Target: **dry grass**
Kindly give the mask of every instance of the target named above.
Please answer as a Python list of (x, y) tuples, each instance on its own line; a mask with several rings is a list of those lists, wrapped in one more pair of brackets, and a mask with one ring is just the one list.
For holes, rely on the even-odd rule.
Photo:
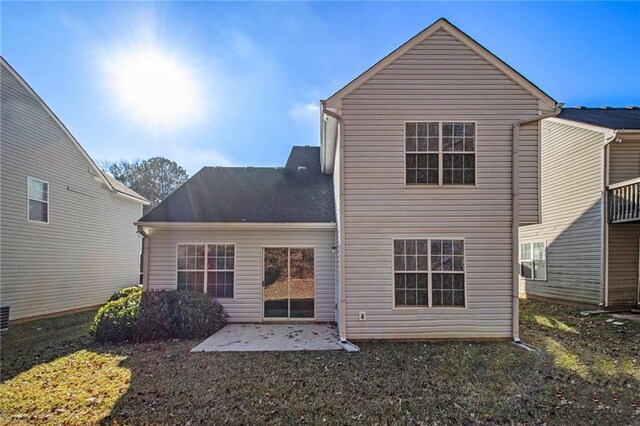
[(540, 424), (640, 424), (640, 324), (627, 321), (620, 327), (606, 322), (607, 316), (583, 318), (574, 309), (527, 301), (522, 304), (522, 337), (542, 350), (528, 353), (508, 343), (366, 343), (357, 355), (341, 352), (239, 353), (188, 353), (196, 342), (184, 341), (159, 342), (136, 345), (104, 346), (92, 344), (85, 333), (91, 314), (81, 314), (13, 326), (9, 336), (2, 338), (2, 383), (0, 387), (0, 422), (7, 424), (188, 424), (235, 424), (350, 423), (477, 424), (499, 423)]

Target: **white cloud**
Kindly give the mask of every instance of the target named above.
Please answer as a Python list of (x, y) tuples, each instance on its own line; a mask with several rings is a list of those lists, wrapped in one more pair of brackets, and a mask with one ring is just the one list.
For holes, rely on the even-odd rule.
[(319, 113), (320, 109), (318, 104), (314, 102), (312, 102), (303, 105), (299, 104), (295, 105), (290, 109), (290, 115), (293, 119), (307, 123), (316, 126), (319, 119)]

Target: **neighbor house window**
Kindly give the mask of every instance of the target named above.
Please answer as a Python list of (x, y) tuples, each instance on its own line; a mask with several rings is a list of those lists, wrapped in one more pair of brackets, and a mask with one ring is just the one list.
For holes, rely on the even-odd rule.
[(210, 293), (217, 298), (234, 298), (235, 245), (229, 244), (179, 244), (177, 248), (177, 289)]
[(465, 283), (464, 240), (436, 239), (408, 239), (393, 241), (394, 260), (394, 303), (396, 307), (465, 307)]
[(34, 222), (48, 223), (49, 209), (48, 205), (49, 201), (49, 195), (48, 184), (47, 182), (30, 177), (28, 177), (28, 220)]
[(476, 140), (476, 124), (472, 122), (406, 122), (405, 127), (405, 147), (406, 151), (405, 166), (406, 181), (407, 185), (418, 184), (457, 185), (475, 185), (475, 178), (476, 158), (475, 154)]
[(547, 276), (546, 263), (546, 246), (545, 242), (535, 242), (531, 243), (522, 243), (520, 246), (520, 253), (521, 275), (525, 278), (536, 280), (546, 280)]

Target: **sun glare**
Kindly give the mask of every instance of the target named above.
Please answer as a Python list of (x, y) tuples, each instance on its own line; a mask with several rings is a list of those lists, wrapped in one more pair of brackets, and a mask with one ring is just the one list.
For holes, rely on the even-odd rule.
[(192, 70), (177, 59), (156, 48), (148, 48), (123, 51), (113, 56), (109, 61), (109, 69), (111, 76), (113, 88), (117, 97), (119, 106), (128, 114), (132, 114), (134, 119), (156, 128), (173, 127), (181, 127), (195, 121), (201, 109), (200, 93), (196, 78)]

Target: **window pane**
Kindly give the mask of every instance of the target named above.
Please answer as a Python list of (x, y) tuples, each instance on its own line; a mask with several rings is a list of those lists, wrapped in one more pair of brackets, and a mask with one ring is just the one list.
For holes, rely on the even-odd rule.
[(40, 201), (33, 200), (29, 199), (29, 209), (28, 214), (29, 220), (33, 221), (44, 222), (48, 222), (47, 203)]
[(394, 240), (394, 254), (398, 255), (403, 254), (404, 254), (404, 240)]
[(544, 260), (545, 258), (545, 243), (541, 242), (537, 242), (539, 243), (534, 243), (532, 244), (533, 252), (533, 259), (536, 260)]
[(446, 123), (443, 123), (443, 136), (453, 136), (453, 123), (448, 122), (444, 122)]
[(48, 184), (42, 181), (28, 177), (28, 198), (39, 201), (48, 202)]
[(394, 270), (399, 271), (404, 271), (405, 269), (405, 257), (403, 256), (394, 256)]
[(400, 274), (396, 273), (394, 277), (394, 285), (395, 289), (401, 289), (405, 288), (405, 274)]
[(439, 135), (439, 123), (435, 122), (430, 122), (428, 126), (428, 133), (430, 137), (436, 137), (436, 139)]
[(417, 270), (423, 271), (427, 271), (428, 269), (428, 257), (426, 256), (418, 256), (417, 261)]
[(464, 126), (465, 132), (465, 136), (475, 136), (475, 123), (469, 122), (467, 124), (466, 122)]
[(415, 151), (416, 151), (417, 146), (417, 142), (416, 138), (412, 137), (408, 137), (407, 139), (406, 137), (406, 151), (410, 152)]
[(532, 258), (531, 245), (530, 243), (524, 243), (520, 245), (520, 259), (523, 260), (531, 260)]
[(398, 306), (406, 306), (405, 290), (396, 290), (395, 293), (395, 305)]
[(408, 136), (415, 136), (416, 134), (416, 123), (406, 123), (405, 128), (405, 135)]
[(411, 256), (406, 256), (406, 270), (411, 271), (415, 271), (417, 266), (417, 263), (416, 256), (410, 255)]
[(456, 271), (464, 271), (464, 257), (462, 256), (454, 256), (453, 259), (453, 270)]
[(533, 274), (534, 272), (534, 277), (535, 279), (546, 280), (546, 261), (542, 260), (537, 260), (533, 262), (534, 269)]
[(464, 240), (454, 240), (453, 243), (453, 254), (458, 255), (464, 255)]
[(530, 261), (525, 261), (521, 262), (521, 275), (525, 278), (533, 278), (532, 271), (532, 262)]

